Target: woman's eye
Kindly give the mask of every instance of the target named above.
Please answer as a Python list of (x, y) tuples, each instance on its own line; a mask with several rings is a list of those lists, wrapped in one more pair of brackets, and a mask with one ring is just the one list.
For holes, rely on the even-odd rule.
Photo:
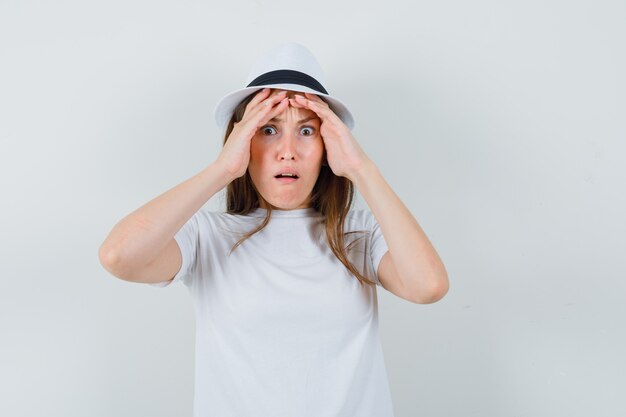
[(309, 127), (303, 127), (301, 131), (302, 132), (308, 132), (310, 133), (305, 133), (305, 136), (309, 136), (313, 135), (313, 129)]
[[(262, 133), (267, 135), (268, 130), (276, 130), (272, 127), (270, 126), (266, 126), (261, 129)], [(269, 134), (271, 134), (270, 132)]]
[[(276, 129), (272, 126), (268, 125), (263, 127), (260, 130), (262, 134), (266, 136), (271, 135), (277, 134), (277, 133)], [(304, 136), (310, 136), (314, 135), (315, 129), (311, 127), (307, 126), (306, 127), (302, 127), (300, 131)]]

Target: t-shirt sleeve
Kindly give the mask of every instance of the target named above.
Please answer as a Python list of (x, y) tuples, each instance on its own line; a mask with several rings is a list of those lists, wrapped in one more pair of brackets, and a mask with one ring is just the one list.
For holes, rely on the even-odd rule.
[(378, 275), (378, 267), (383, 256), (388, 251), (388, 247), (378, 223), (371, 211), (367, 210), (368, 228), (370, 232), (369, 239), (369, 254), (374, 275), (376, 276), (376, 281), (377, 285), (381, 285)]
[(181, 281), (187, 286), (191, 285), (191, 280), (196, 269), (197, 257), (197, 252), (199, 237), (199, 211), (190, 218), (174, 236), (180, 250), (182, 258), (182, 263), (181, 267), (172, 280), (158, 283), (150, 283), (149, 285), (156, 287), (166, 287), (176, 282)]

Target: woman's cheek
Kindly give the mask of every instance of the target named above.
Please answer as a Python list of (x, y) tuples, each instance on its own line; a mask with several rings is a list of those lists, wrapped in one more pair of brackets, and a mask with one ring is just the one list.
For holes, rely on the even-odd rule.
[(317, 146), (311, 143), (307, 143), (309, 144), (302, 144), (301, 147), (301, 155), (305, 156), (308, 159), (315, 155), (317, 152)]

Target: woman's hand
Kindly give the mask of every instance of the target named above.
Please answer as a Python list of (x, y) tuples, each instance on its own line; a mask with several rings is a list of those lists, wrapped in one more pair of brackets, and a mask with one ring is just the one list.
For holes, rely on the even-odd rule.
[(326, 153), (326, 158), (331, 169), (336, 176), (343, 176), (352, 180), (358, 171), (368, 165), (371, 161), (357, 142), (351, 133), (349, 129), (337, 115), (330, 109), (329, 105), (318, 96), (314, 94), (304, 93), (306, 98), (301, 95), (295, 95), (294, 99), (289, 99), (289, 103), (294, 107), (309, 109), (317, 114), (321, 120), (320, 133), (324, 142)]
[(266, 88), (256, 94), (252, 100), (247, 104), (241, 122), (236, 122), (216, 161), (219, 165), (223, 167), (231, 178), (235, 179), (244, 175), (248, 167), (250, 158), (250, 144), (252, 138), (260, 127), (264, 125), (271, 119), (285, 110), (289, 104), (288, 100), (285, 96), (286, 91), (282, 91), (268, 98), (267, 98), (271, 90)]

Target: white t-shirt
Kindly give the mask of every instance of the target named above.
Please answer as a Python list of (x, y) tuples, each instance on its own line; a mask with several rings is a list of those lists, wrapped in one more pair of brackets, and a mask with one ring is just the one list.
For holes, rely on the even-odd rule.
[[(312, 208), (289, 210), (273, 210), (270, 221), (264, 229), (246, 240), (229, 256), (229, 251), (243, 233), (251, 231), (265, 218), (266, 210), (259, 208), (246, 216), (209, 211), (202, 208), (175, 235), (182, 254), (182, 265), (172, 282), (182, 281), (191, 293), (196, 317), (196, 333), (194, 417), (393, 417), (393, 409), (378, 328), (377, 287), (381, 285), (376, 272), (381, 259), (388, 249), (378, 224), (369, 209), (349, 211), (345, 224), (345, 231), (364, 230), (367, 236), (348, 252), (349, 258), (358, 270), (377, 286), (362, 285), (333, 254), (327, 243), (321, 215)], [(346, 243), (357, 239), (361, 234), (346, 235)], [(164, 287), (169, 283), (158, 283), (151, 286)]]

